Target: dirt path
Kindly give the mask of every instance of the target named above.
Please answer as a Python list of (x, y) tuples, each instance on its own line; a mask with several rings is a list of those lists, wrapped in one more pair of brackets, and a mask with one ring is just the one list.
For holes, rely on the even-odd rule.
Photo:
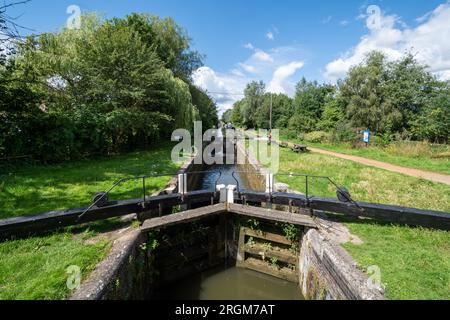
[[(370, 159), (357, 156), (348, 155), (316, 148), (308, 147), (312, 152), (335, 157), (351, 161), (365, 165), (382, 169), (393, 172), (399, 173), (410, 176), (448, 185), (450, 185), (450, 175), (443, 174), (426, 171), (423, 170), (404, 167), (399, 166), (388, 163)], [(250, 133), (250, 134), (254, 136), (254, 133)]]
[(407, 175), (410, 176), (444, 184), (450, 185), (450, 175), (443, 174), (425, 171), (417, 169), (403, 167), (379, 161), (361, 157), (342, 154), (321, 149), (314, 148), (308, 147), (312, 152), (331, 156), (355, 162), (369, 166)]

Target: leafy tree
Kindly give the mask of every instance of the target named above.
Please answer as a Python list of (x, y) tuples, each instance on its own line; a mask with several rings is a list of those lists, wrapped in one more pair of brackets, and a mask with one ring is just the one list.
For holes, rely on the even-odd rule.
[(377, 51), (369, 54), (363, 63), (351, 69), (348, 76), (341, 85), (340, 92), (343, 99), (347, 106), (346, 111), (347, 118), (354, 127), (367, 128), (376, 133), (384, 133), (388, 129), (384, 120), (389, 117), (391, 122), (401, 121), (401, 114), (395, 110), (389, 110), (385, 100), (383, 84), (387, 77), (386, 62), (385, 56)]
[[(144, 35), (124, 19), (101, 20), (94, 13), (82, 16), (82, 28), (78, 30), (64, 29), (57, 33), (48, 33), (36, 37), (32, 36), (21, 42), (16, 55), (0, 68), (0, 115), (2, 122), (0, 126), (0, 153), (5, 156), (28, 154), (45, 161), (62, 161), (95, 153), (105, 153), (127, 151), (153, 143), (163, 136), (169, 136), (174, 128), (192, 128), (195, 120), (202, 120), (209, 126), (217, 122), (217, 111), (215, 105), (206, 93), (192, 85), (187, 75), (195, 65), (193, 61), (186, 60), (186, 48), (181, 52), (181, 39), (186, 39), (186, 35), (170, 20), (151, 19), (153, 40), (143, 39)], [(176, 72), (185, 73), (177, 78)], [(167, 55), (163, 56), (163, 50), (168, 50)], [(168, 45), (163, 48), (161, 41)], [(177, 50), (177, 38), (180, 45)]]
[(190, 91), (192, 98), (192, 102), (194, 106), (198, 109), (200, 118), (203, 124), (203, 129), (207, 130), (217, 125), (219, 121), (217, 113), (217, 107), (214, 101), (208, 96), (206, 92), (192, 84), (190, 86)]
[(226, 124), (234, 122), (232, 121), (233, 109), (230, 109), (225, 112), (224, 113), (222, 116), (222, 122), (226, 123)]
[(450, 84), (445, 91), (443, 90), (433, 97), (423, 109), (418, 117), (411, 122), (413, 136), (417, 139), (424, 140), (428, 140), (439, 143), (450, 143), (450, 137)]
[(243, 118), (242, 124), (247, 127), (252, 128), (256, 127), (256, 114), (258, 109), (261, 105), (265, 89), (265, 85), (263, 81), (258, 82), (254, 81), (249, 83), (246, 88), (244, 92), (245, 96), (245, 101), (246, 103), (241, 106), (241, 110)]
[(114, 22), (119, 25), (125, 25), (130, 27), (138, 33), (143, 41), (150, 47), (154, 47), (160, 59), (165, 63), (165, 67), (171, 70), (175, 76), (185, 80), (189, 79), (193, 71), (202, 66), (202, 61), (203, 57), (196, 51), (190, 50), (191, 39), (185, 30), (181, 27), (171, 18), (162, 19), (156, 16), (152, 15), (133, 13), (124, 19), (114, 19)]
[(329, 131), (333, 131), (337, 126), (343, 120), (345, 116), (344, 107), (342, 106), (342, 102), (337, 99), (331, 99), (325, 104), (323, 113), (321, 118), (317, 126), (319, 130)]
[(399, 61), (391, 62), (387, 64), (387, 74), (385, 83), (383, 85), (385, 99), (389, 109), (397, 110), (401, 115), (396, 122), (388, 123), (389, 131), (396, 132), (410, 129), (410, 122), (418, 116), (433, 94), (439, 85), (438, 81), (426, 70), (426, 66), (419, 64), (411, 53), (409, 53)]

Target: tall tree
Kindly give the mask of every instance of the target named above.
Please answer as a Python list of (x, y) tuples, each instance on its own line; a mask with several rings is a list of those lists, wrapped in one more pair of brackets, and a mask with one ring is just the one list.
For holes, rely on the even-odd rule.
[(191, 49), (191, 39), (185, 29), (181, 27), (171, 18), (167, 18), (163, 19), (153, 15), (133, 13), (124, 19), (115, 19), (115, 24), (123, 24), (131, 27), (140, 35), (142, 39), (148, 46), (153, 47), (160, 58), (165, 63), (165, 67), (171, 70), (176, 77), (180, 77), (184, 80), (189, 80), (193, 71), (202, 66), (202, 62), (203, 56), (196, 51)]
[(242, 125), (252, 128), (256, 127), (256, 113), (258, 109), (261, 105), (263, 101), (263, 97), (265, 90), (265, 85), (263, 81), (254, 81), (249, 83), (246, 88), (244, 92), (245, 96), (245, 104), (241, 106), (242, 108), (243, 121)]
[(402, 114), (398, 112), (399, 111), (389, 107), (392, 105), (386, 103), (386, 97), (384, 94), (384, 85), (387, 75), (386, 62), (386, 58), (381, 52), (372, 52), (366, 58), (364, 62), (350, 70), (347, 78), (341, 84), (340, 88), (341, 96), (347, 106), (346, 114), (347, 118), (354, 127), (361, 128), (367, 128), (371, 130), (375, 133), (383, 133), (390, 130), (390, 126), (387, 122), (394, 123), (401, 121)]

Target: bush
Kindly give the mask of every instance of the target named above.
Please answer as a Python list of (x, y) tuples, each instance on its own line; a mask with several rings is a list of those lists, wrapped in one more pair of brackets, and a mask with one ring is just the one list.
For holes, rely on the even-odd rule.
[(354, 143), (360, 140), (360, 138), (357, 132), (357, 130), (348, 125), (343, 123), (339, 123), (336, 127), (331, 136), (331, 140), (333, 143), (337, 143), (344, 142)]
[(428, 142), (423, 142), (401, 141), (392, 143), (386, 147), (386, 151), (391, 154), (400, 156), (419, 157), (421, 156), (426, 157), (431, 157), (433, 154), (432, 148)]
[(304, 139), (306, 142), (315, 143), (326, 143), (331, 141), (331, 136), (329, 133), (322, 131), (314, 131), (316, 132), (312, 132), (305, 135)]
[(380, 136), (375, 136), (374, 134), (371, 138), (371, 145), (379, 147), (385, 147), (389, 145), (393, 140), (392, 136), (389, 134), (384, 134)]

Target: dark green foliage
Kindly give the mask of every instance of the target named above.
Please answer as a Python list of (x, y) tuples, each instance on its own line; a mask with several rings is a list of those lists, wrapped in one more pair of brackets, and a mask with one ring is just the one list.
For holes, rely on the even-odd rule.
[(371, 52), (361, 64), (353, 67), (344, 80), (339, 81), (336, 86), (325, 84), (321, 85), (316, 82), (310, 82), (303, 78), (297, 85), (294, 99), (281, 95), (264, 94), (264, 83), (254, 82), (248, 85), (245, 98), (235, 104), (233, 109), (224, 115), (224, 119), (238, 125), (249, 128), (269, 128), (270, 110), (270, 100), (272, 96), (273, 108), (273, 128), (282, 129), (284, 134), (291, 138), (305, 137), (305, 133), (324, 131), (331, 133), (332, 142), (350, 142), (355, 143), (361, 140), (361, 130), (370, 129), (377, 144), (385, 145), (394, 140), (414, 139), (447, 144), (450, 140), (450, 84), (436, 79), (424, 66), (419, 64), (411, 54), (406, 54), (401, 60), (390, 62), (381, 52)]
[(0, 68), (0, 158), (28, 155), (39, 161), (60, 161), (79, 158), (93, 154), (106, 154), (132, 150), (149, 145), (163, 138), (169, 138), (173, 130), (179, 128), (192, 129), (194, 120), (202, 120), (206, 130), (218, 123), (216, 106), (207, 94), (191, 84), (190, 75), (201, 63), (200, 55), (190, 50), (190, 40), (186, 32), (171, 19), (162, 19), (153, 16), (134, 14), (126, 18), (103, 21), (93, 14), (83, 16), (81, 30), (63, 30), (57, 33), (48, 33), (35, 37), (31, 36), (18, 47), (18, 53)]

